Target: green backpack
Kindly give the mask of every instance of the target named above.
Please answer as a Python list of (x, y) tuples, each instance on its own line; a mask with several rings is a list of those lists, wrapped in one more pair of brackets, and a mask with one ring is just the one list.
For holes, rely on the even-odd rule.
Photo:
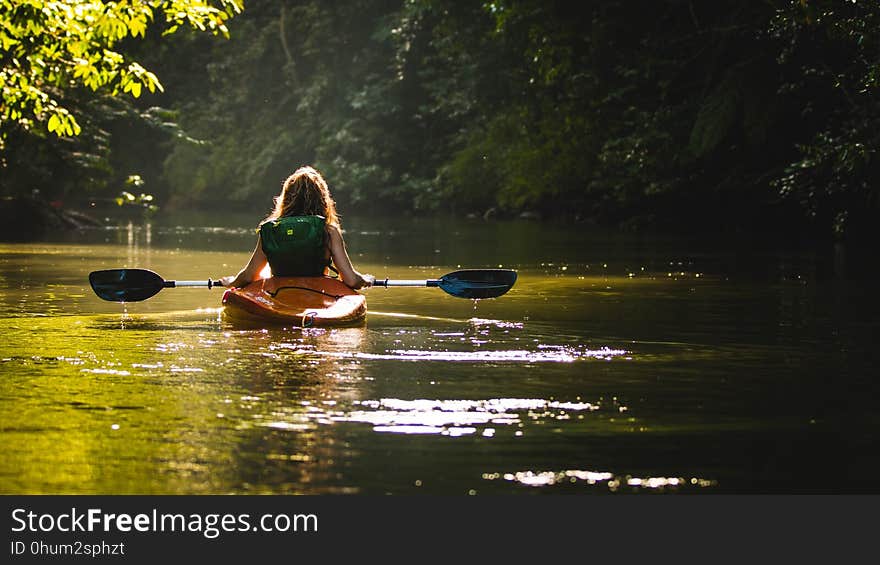
[(328, 263), (325, 240), (325, 217), (316, 215), (309, 216), (289, 216), (265, 222), (260, 227), (261, 244), (274, 276), (323, 276)]

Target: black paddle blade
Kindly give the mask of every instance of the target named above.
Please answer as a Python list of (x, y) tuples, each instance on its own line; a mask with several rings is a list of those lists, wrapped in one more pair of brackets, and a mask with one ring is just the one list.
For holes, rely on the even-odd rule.
[(477, 299), (494, 298), (505, 294), (514, 284), (517, 278), (516, 271), (505, 269), (466, 269), (447, 274), (440, 278), (438, 286), (450, 295), (462, 298)]
[(155, 272), (143, 269), (112, 269), (90, 272), (89, 281), (92, 288), (97, 295), (104, 300), (118, 302), (133, 302), (145, 300), (155, 295), (164, 287), (164, 280)]

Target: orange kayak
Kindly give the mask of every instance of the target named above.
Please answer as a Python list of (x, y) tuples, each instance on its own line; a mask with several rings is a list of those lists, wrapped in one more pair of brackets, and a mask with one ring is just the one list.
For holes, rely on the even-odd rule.
[(258, 322), (286, 323), (304, 327), (313, 327), (354, 324), (364, 320), (367, 312), (365, 296), (352, 289), (337, 279), (326, 277), (273, 277), (252, 282), (242, 288), (231, 288), (225, 291), (222, 299), (225, 315), (234, 320)]

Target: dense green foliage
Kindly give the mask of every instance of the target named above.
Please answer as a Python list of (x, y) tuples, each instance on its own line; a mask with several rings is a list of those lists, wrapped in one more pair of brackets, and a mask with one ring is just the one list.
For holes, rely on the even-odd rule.
[[(228, 36), (226, 21), (242, 9), (238, 0), (166, 0), (108, 2), (97, 0), (0, 0), (0, 112), (0, 148), (4, 173), (2, 187), (4, 193), (47, 188), (49, 193), (56, 196), (95, 184), (99, 175), (110, 168), (106, 161), (111, 139), (103, 125), (132, 108), (114, 97), (124, 93), (138, 98), (143, 91), (156, 92), (163, 88), (157, 76), (118, 49), (127, 39), (144, 38), (157, 17), (161, 18), (162, 35), (172, 34), (181, 26)], [(47, 133), (70, 138), (84, 133), (82, 140), (44, 140)], [(59, 177), (65, 179), (61, 187), (57, 185)]]
[[(151, 191), (169, 206), (238, 204), (265, 211), (284, 177), (299, 164), (312, 163), (327, 175), (343, 210), (444, 210), (477, 215), (533, 213), (545, 217), (630, 225), (686, 226), (690, 228), (808, 227), (824, 233), (858, 233), (872, 226), (880, 204), (874, 177), (880, 118), (878, 100), (880, 3), (830, 0), (752, 2), (499, 0), (488, 2), (455, 2), (438, 0), (252, 1), (230, 27), (230, 40), (217, 42), (196, 34), (155, 35), (129, 49), (162, 79), (166, 92), (141, 96), (138, 110), (114, 108), (116, 102), (80, 96), (77, 101), (97, 132), (88, 142), (110, 148), (91, 168), (118, 180), (139, 173)], [(34, 181), (10, 176), (11, 164), (41, 154), (45, 180), (54, 176), (53, 153), (61, 143), (16, 134), (16, 147), (7, 150), (4, 190)]]

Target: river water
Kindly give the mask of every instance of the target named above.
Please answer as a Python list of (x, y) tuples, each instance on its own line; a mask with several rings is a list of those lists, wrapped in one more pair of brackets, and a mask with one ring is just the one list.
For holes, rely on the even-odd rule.
[(349, 328), (241, 327), (223, 318), (219, 289), (166, 289), (147, 301), (122, 305), (99, 300), (87, 285), (89, 271), (119, 267), (151, 268), (167, 279), (206, 279), (236, 273), (253, 249), (255, 218), (203, 216), (121, 224), (26, 244), (0, 244), (0, 443), (0, 493), (199, 493), (508, 494), (877, 492), (879, 417), (874, 397), (878, 311), (872, 277), (848, 274), (843, 252), (801, 252), (767, 246), (725, 246), (694, 239), (629, 235), (523, 221), (345, 218), (346, 240), (356, 268), (381, 278), (424, 279), (462, 268), (513, 267), (520, 277), (508, 295), (478, 302), (450, 297), (437, 288), (368, 289), (368, 321)]

